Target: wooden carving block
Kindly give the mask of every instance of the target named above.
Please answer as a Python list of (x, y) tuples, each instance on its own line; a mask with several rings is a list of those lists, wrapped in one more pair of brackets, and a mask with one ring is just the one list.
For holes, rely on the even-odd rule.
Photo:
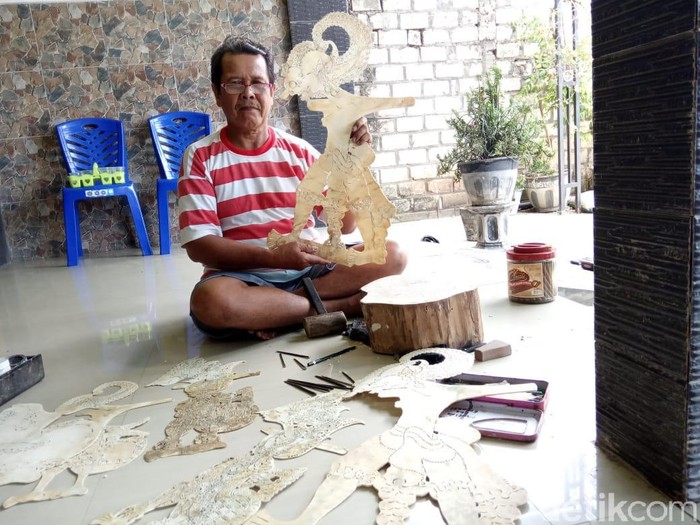
[(368, 284), (361, 289), (368, 294), (361, 300), (363, 315), (366, 321), (372, 350), (377, 353), (402, 355), (413, 350), (441, 345), (453, 348), (462, 348), (480, 343), (483, 339), (483, 330), (478, 290), (470, 285), (441, 280), (433, 276), (416, 276), (397, 275), (386, 277)]

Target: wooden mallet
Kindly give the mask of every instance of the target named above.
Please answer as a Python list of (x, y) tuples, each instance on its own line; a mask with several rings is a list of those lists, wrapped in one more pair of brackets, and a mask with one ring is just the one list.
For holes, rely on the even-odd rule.
[(302, 279), (302, 283), (311, 302), (318, 315), (306, 317), (303, 321), (304, 330), (308, 338), (312, 338), (342, 333), (347, 327), (347, 319), (345, 315), (342, 311), (334, 312), (327, 312), (316, 289), (311, 279), (307, 277)]

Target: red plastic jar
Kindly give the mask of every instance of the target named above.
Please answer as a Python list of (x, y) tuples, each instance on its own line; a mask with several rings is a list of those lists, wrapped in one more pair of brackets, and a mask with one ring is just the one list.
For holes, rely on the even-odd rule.
[(553, 301), (557, 294), (554, 278), (555, 251), (553, 247), (544, 243), (533, 242), (520, 244), (507, 249), (508, 291), (510, 301), (524, 303), (545, 303)]

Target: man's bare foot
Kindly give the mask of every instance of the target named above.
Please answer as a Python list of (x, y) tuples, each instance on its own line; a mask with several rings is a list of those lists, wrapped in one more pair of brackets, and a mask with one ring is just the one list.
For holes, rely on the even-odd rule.
[(261, 340), (269, 340), (274, 338), (279, 334), (275, 331), (271, 330), (249, 330), (248, 333), (256, 337)]

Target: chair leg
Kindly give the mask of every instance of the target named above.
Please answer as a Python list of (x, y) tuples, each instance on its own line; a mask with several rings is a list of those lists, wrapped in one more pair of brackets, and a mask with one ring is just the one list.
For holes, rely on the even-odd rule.
[(64, 191), (63, 198), (64, 224), (65, 228), (66, 242), (67, 266), (76, 266), (82, 253), (81, 240), (77, 210), (77, 201), (67, 197)]
[(144, 256), (148, 256), (152, 255), (152, 251), (149, 239), (146, 230), (144, 218), (134, 189), (130, 188), (126, 193), (137, 235), (142, 252)]
[(170, 246), (171, 248), (170, 235), (169, 206), (168, 198), (169, 196), (169, 191), (161, 185), (158, 185), (157, 190), (157, 200), (159, 224), (160, 250), (160, 254), (163, 255), (170, 254)]
[(80, 227), (78, 207), (78, 201), (76, 201), (74, 205), (75, 211), (76, 235), (78, 256), (81, 257), (83, 256), (83, 249), (81, 235), (80, 231)]

